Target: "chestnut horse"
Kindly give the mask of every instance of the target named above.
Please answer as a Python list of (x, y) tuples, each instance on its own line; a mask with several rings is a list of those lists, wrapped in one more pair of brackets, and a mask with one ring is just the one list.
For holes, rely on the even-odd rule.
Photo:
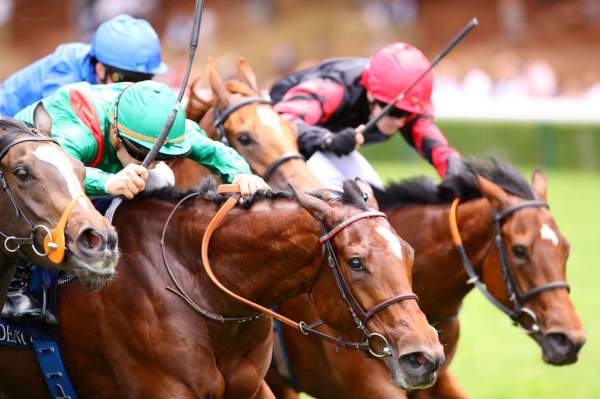
[[(547, 181), (540, 171), (535, 171), (531, 187), (517, 170), (507, 164), (476, 162), (469, 165), (472, 174), (447, 178), (437, 187), (427, 179), (416, 179), (388, 187), (386, 191), (375, 193), (378, 200), (396, 231), (408, 240), (416, 252), (412, 283), (429, 320), (440, 332), (440, 340), (444, 346), (447, 362), (438, 377), (436, 384), (427, 390), (410, 392), (408, 396), (416, 398), (464, 398), (469, 397), (447, 368), (455, 352), (459, 336), (459, 312), (463, 299), (474, 288), (452, 239), (449, 224), (450, 202), (458, 196), (462, 199), (457, 211), (457, 224), (468, 256), (491, 295), (509, 312), (519, 310), (513, 317), (524, 324), (530, 335), (541, 347), (545, 363), (560, 365), (574, 363), (585, 340), (582, 324), (570, 300), (564, 275), (570, 245), (561, 234), (546, 204)], [(336, 354), (328, 347), (316, 341), (303, 339), (284, 329), (284, 339), (296, 388), (320, 398), (404, 398), (407, 394), (396, 389), (378, 363), (346, 351)], [(280, 310), (287, 316), (313, 320), (318, 317), (305, 298), (299, 297), (283, 303)], [(293, 398), (298, 396), (271, 370), (269, 383), (279, 398)], [(506, 261), (504, 271), (495, 241), (499, 242)], [(498, 215), (498, 236), (494, 229), (494, 215)], [(507, 295), (507, 286), (513, 296)]]
[[(2, 239), (0, 254), (0, 303), (4, 302), (7, 286), (12, 276), (16, 262), (25, 263), (31, 262), (47, 268), (59, 268), (76, 274), (84, 285), (90, 288), (99, 288), (113, 275), (117, 262), (117, 236), (114, 229), (103, 216), (98, 213), (83, 192), (82, 182), (85, 171), (83, 164), (67, 155), (54, 141), (30, 129), (24, 124), (13, 119), (0, 119), (0, 180), (4, 192), (0, 194), (0, 208), (2, 212), (0, 220), (0, 235)], [(55, 258), (44, 249), (44, 240), (55, 226), (61, 225), (61, 218), (63, 222), (66, 252), (63, 260)]]
[[(185, 195), (164, 191), (123, 203), (115, 216), (114, 223), (119, 233), (122, 253), (119, 277), (101, 291), (87, 295), (78, 284), (63, 285), (59, 294), (60, 309), (58, 330), (64, 359), (74, 387), (83, 398), (273, 398), (263, 379), (271, 359), (272, 323), (269, 317), (258, 317), (246, 306), (224, 295), (207, 277), (200, 260), (200, 239), (223, 197), (215, 193), (213, 185), (206, 185), (174, 211), (174, 205)], [(325, 192), (315, 196), (299, 192), (295, 202), (285, 193), (258, 194), (247, 201), (248, 210), (234, 209), (215, 233), (210, 249), (211, 262), (217, 276), (223, 284), (243, 296), (266, 306), (273, 306), (292, 296), (307, 292), (311, 294), (319, 316), (353, 341), (363, 337), (338, 292), (336, 277), (327, 270), (338, 258), (342, 278), (351, 287), (344, 293), (375, 314), (360, 328), (381, 334), (389, 341), (389, 354), (383, 360), (393, 383), (406, 389), (430, 385), (445, 356), (436, 334), (410, 295), (401, 301), (388, 301), (411, 293), (412, 249), (395, 234), (384, 217), (364, 218), (365, 214), (379, 217), (370, 188), (361, 182), (346, 181), (343, 193)], [(31, 352), (0, 347), (0, 390), (6, 398), (41, 398), (48, 396)], [(336, 255), (328, 260), (319, 241), (323, 225), (328, 229), (355, 220), (331, 240)], [(196, 307), (169, 291), (175, 279)], [(216, 314), (243, 318), (237, 322), (222, 321)]]
[[(404, 232), (414, 246), (423, 250), (417, 252), (414, 275), (415, 287), (423, 302), (428, 316), (442, 331), (448, 359), (453, 356), (458, 338), (458, 321), (455, 316), (464, 296), (470, 291), (470, 286), (465, 285), (466, 275), (448, 232), (435, 248), (443, 247), (439, 254), (428, 248), (428, 241), (440, 238), (428, 229), (429, 219), (421, 219), (419, 215), (433, 207), (447, 210), (447, 205), (453, 198), (448, 193), (463, 195), (462, 190), (445, 188), (448, 183), (441, 185), (439, 190), (446, 190), (446, 198), (433, 201), (429, 198), (423, 203), (412, 199), (423, 195), (413, 188), (415, 181), (410, 181), (389, 192), (378, 193), (394, 227), (400, 232)], [(302, 337), (284, 329), (287, 347), (299, 388), (320, 397), (382, 397), (405, 397), (404, 393), (397, 390), (380, 371), (377, 364), (349, 353), (339, 354), (317, 341)], [(533, 335), (541, 345), (545, 362), (553, 364), (567, 364), (575, 360), (584, 339), (581, 324), (564, 292), (557, 294), (546, 293), (531, 299), (538, 313), (550, 302), (553, 315), (565, 315), (564, 324), (553, 325), (555, 316), (545, 316), (541, 324), (547, 332), (545, 336)], [(471, 191), (466, 198), (478, 199), (460, 207), (460, 213), (474, 204), (478, 204), (477, 210), (487, 208), (487, 213), (479, 213), (478, 223), (471, 234), (475, 234), (488, 251), (491, 243), (491, 215), (491, 203), (499, 210), (518, 200), (513, 194), (503, 203), (493, 201), (490, 193), (482, 193), (472, 177), (464, 176), (465, 183), (457, 182)], [(529, 199), (534, 195), (528, 184), (511, 165), (496, 165), (492, 164), (475, 166), (474, 173), (481, 173), (510, 188), (516, 184), (524, 189), (516, 192)], [(412, 396), (462, 398), (467, 396), (445, 367), (441, 373), (436, 384), (428, 391), (415, 392)], [(561, 252), (566, 244), (562, 236), (554, 251), (536, 255), (537, 268), (530, 270), (536, 278), (554, 267), (563, 268), (563, 273), (557, 280), (564, 280), (565, 255)], [(217, 84), (211, 81), (212, 93), (203, 92), (198, 88), (200, 82), (194, 82), (190, 105), (196, 105), (191, 114), (201, 117), (214, 99), (225, 97)], [(499, 298), (508, 298), (502, 289), (503, 276), (497, 274), (501, 269), (496, 251), (493, 247), (485, 257), (489, 289)], [(317, 317), (308, 298), (300, 296), (282, 304), (281, 310), (284, 314), (311, 320)], [(523, 219), (534, 209), (520, 211), (511, 216), (511, 220), (530, 223), (526, 226), (529, 232), (537, 232), (545, 225), (557, 229), (548, 211), (537, 208), (536, 214), (544, 216), (538, 220)], [(306, 168), (291, 171), (282, 168), (280, 178), (299, 185), (314, 178)], [(271, 369), (271, 381), (279, 397), (296, 397)], [(277, 142), (277, 136), (273, 131), (263, 130), (261, 136), (252, 131), (253, 141)], [(546, 179), (538, 172), (534, 186), (540, 197), (545, 197)], [(373, 384), (362, 384), (368, 378), (376, 378), (368, 372), (370, 363), (380, 380)], [(252, 168), (265, 162), (257, 163), (257, 154), (245, 155)], [(420, 181), (430, 195), (438, 190), (431, 183)], [(244, 145), (237, 140), (230, 140), (230, 144), (243, 154)], [(452, 261), (453, 268), (445, 269), (449, 274), (441, 273), (446, 257)], [(512, 231), (505, 231), (513, 224), (508, 221), (503, 225), (505, 237), (512, 235)], [(544, 257), (556, 253), (557, 257), (553, 262), (541, 261)], [(409, 211), (413, 223), (406, 223), (402, 216)], [(456, 286), (447, 286), (441, 283), (451, 277)], [(228, 126), (231, 132), (240, 130), (233, 121)], [(447, 213), (436, 216), (440, 223), (447, 219)], [(288, 152), (298, 151), (297, 145), (285, 147)], [(442, 321), (444, 313), (451, 313), (451, 320)], [(448, 304), (450, 310), (442, 311), (438, 308), (443, 304)], [(441, 224), (442, 231), (449, 232), (447, 224)], [(484, 256), (476, 251), (480, 263)], [(365, 362), (364, 368), (354, 366)], [(420, 214), (412, 214), (417, 209)], [(436, 290), (431, 288), (432, 281)], [(434, 262), (428, 262), (433, 256)]]
[[(296, 143), (296, 128), (291, 122), (280, 117), (268, 100), (260, 96), (255, 75), (251, 67), (241, 58), (238, 64), (238, 80), (231, 80), (224, 83), (210, 63), (207, 67), (207, 83), (202, 79), (195, 80), (190, 89), (190, 99), (186, 108), (186, 115), (198, 122), (212, 139), (225, 141), (246, 159), (256, 174), (261, 175), (271, 186), (286, 189), (288, 180), (304, 190), (313, 190), (319, 188), (319, 184), (309, 171)], [(208, 174), (207, 170), (188, 160), (182, 159), (171, 165), (175, 173), (177, 186), (184, 189), (197, 186), (200, 176)], [(209, 85), (208, 90), (201, 87), (205, 83)]]

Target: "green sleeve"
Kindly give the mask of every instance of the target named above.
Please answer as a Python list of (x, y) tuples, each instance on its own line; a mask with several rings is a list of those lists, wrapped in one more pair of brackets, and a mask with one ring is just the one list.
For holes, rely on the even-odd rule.
[(113, 174), (107, 173), (99, 169), (91, 167), (86, 167), (86, 172), (84, 180), (85, 193), (90, 196), (96, 196), (109, 195), (105, 190), (106, 179)]
[(191, 152), (187, 157), (206, 167), (212, 172), (218, 175), (224, 183), (231, 183), (234, 177), (239, 174), (251, 174), (250, 167), (246, 162), (235, 150), (209, 138), (205, 134), (195, 122), (186, 119), (186, 133), (187, 137), (191, 142)]

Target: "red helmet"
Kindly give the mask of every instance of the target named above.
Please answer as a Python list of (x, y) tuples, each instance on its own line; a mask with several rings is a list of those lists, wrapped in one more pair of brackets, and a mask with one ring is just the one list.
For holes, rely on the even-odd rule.
[[(391, 102), (420, 76), (430, 65), (429, 60), (423, 55), (421, 51), (406, 43), (397, 42), (389, 45), (379, 50), (371, 57), (368, 65), (361, 77), (361, 83), (377, 100), (387, 103)], [(433, 82), (433, 76), (431, 70), (404, 97), (395, 104), (397, 108), (410, 112), (426, 114), (432, 116), (433, 108), (431, 97)]]

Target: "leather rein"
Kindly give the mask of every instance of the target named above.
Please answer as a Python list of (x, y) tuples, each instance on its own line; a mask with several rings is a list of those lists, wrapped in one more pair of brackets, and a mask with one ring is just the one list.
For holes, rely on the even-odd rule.
[[(272, 101), (260, 96), (254, 96), (245, 98), (239, 102), (231, 105), (221, 112), (216, 104), (214, 107), (213, 116), (213, 126), (217, 131), (220, 141), (225, 144), (229, 145), (226, 134), (224, 125), (226, 121), (233, 113), (247, 105), (256, 104), (262, 104), (273, 105)], [(298, 152), (287, 152), (276, 159), (268, 166), (265, 172), (261, 177), (266, 181), (269, 181), (277, 169), (282, 165), (288, 161), (295, 159), (305, 160), (304, 156)]]
[[(381, 303), (366, 311), (353, 294), (343, 275), (332, 244), (330, 240), (338, 233), (351, 224), (359, 220), (376, 217), (387, 217), (384, 213), (376, 211), (362, 212), (347, 219), (325, 234), (320, 239), (323, 249), (323, 255), (319, 269), (316, 274), (317, 279), (321, 272), (322, 266), (326, 258), (330, 269), (334, 275), (340, 296), (346, 305), (358, 330), (362, 333), (365, 341), (359, 342), (348, 341), (327, 334), (315, 329), (324, 323), (320, 321), (310, 325), (303, 321), (297, 322), (286, 317), (270, 309), (253, 302), (233, 292), (223, 285), (213, 273), (208, 254), (208, 250), (211, 237), (227, 214), (235, 205), (239, 198), (235, 193), (239, 193), (239, 185), (220, 185), (218, 193), (234, 193), (221, 207), (210, 222), (204, 234), (202, 244), (202, 262), (206, 272), (214, 284), (231, 297), (259, 311), (253, 315), (244, 317), (226, 317), (207, 310), (196, 304), (183, 290), (174, 277), (166, 259), (164, 248), (164, 238), (167, 227), (177, 208), (185, 201), (200, 194), (193, 193), (183, 198), (170, 213), (164, 226), (160, 244), (164, 263), (168, 273), (176, 288), (167, 287), (168, 290), (176, 294), (186, 301), (196, 312), (211, 320), (219, 322), (245, 322), (258, 319), (266, 314), (295, 329), (306, 335), (315, 335), (336, 345), (338, 349), (342, 347), (348, 349), (360, 350), (375, 358), (383, 358), (392, 355), (392, 349), (387, 338), (382, 334), (369, 331), (367, 323), (378, 312), (395, 303), (411, 299), (418, 300), (417, 294), (407, 293), (395, 296)], [(382, 345), (379, 353), (373, 346), (374, 340), (379, 340)]]
[[(11, 253), (19, 252), (22, 245), (29, 245), (38, 256), (44, 257), (48, 257), (53, 264), (60, 264), (64, 258), (64, 254), (66, 250), (64, 231), (65, 226), (75, 204), (80, 197), (84, 196), (83, 192), (73, 198), (61, 216), (57, 225), (53, 230), (44, 225), (34, 225), (20, 208), (17, 203), (15, 197), (10, 188), (4, 172), (0, 169), (0, 184), (3, 190), (6, 194), (16, 213), (17, 218), (21, 220), (27, 227), (30, 233), (29, 237), (17, 237), (0, 231), (0, 236), (2, 237), (5, 250)], [(58, 143), (51, 138), (40, 136), (26, 136), (13, 141), (0, 148), (0, 162), (11, 148), (20, 143), (32, 141)], [(43, 251), (36, 246), (35, 237), (38, 231), (44, 232)]]
[[(501, 211), (493, 210), (494, 236), (494, 242), (498, 252), (503, 278), (509, 299), (512, 305), (512, 309), (505, 306), (488, 291), (485, 285), (480, 279), (469, 259), (461, 239), (457, 223), (457, 209), (460, 199), (456, 197), (450, 206), (449, 221), (452, 239), (461, 257), (464, 268), (469, 278), (468, 283), (476, 286), (479, 290), (491, 303), (508, 316), (512, 320), (514, 325), (519, 326), (530, 335), (542, 335), (543, 331), (534, 312), (524, 304), (540, 293), (551, 290), (560, 289), (570, 290), (568, 283), (561, 281), (550, 282), (531, 289), (523, 293), (520, 288), (508, 259), (501, 230), (501, 225), (503, 221), (519, 210), (530, 207), (544, 207), (549, 209), (547, 202), (542, 200), (530, 200), (521, 202)], [(531, 327), (523, 326), (523, 316), (531, 321)]]

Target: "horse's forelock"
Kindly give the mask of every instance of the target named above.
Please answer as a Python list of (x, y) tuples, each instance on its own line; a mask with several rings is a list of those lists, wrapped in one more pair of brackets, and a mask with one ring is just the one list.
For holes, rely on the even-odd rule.
[(239, 94), (247, 96), (255, 96), (259, 94), (257, 93), (256, 93), (246, 84), (240, 81), (236, 80), (228, 80), (225, 85), (227, 90), (235, 94)]

